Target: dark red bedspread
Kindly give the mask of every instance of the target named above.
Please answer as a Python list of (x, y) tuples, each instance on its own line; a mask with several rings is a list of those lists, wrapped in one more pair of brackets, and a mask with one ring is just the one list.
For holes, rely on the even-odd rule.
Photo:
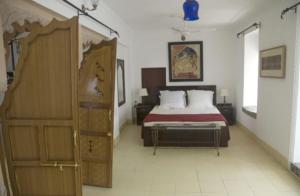
[(167, 114), (169, 115), (163, 114), (148, 114), (144, 120), (144, 123), (151, 122), (207, 122), (220, 121), (224, 121), (227, 125), (227, 122), (225, 118), (224, 118), (222, 114)]

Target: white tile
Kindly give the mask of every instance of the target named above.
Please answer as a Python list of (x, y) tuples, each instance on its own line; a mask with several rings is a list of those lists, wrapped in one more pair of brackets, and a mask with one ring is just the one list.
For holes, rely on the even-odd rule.
[(180, 192), (176, 192), (176, 196), (202, 196), (202, 194), (200, 193), (194, 193)]
[(225, 187), (223, 181), (219, 180), (209, 180), (205, 181), (201, 181), (199, 182), (201, 191), (203, 193), (213, 193), (226, 192)]
[(227, 191), (228, 192), (251, 192), (251, 188), (249, 186), (246, 181), (240, 180), (224, 180), (224, 184)]
[(175, 185), (176, 191), (177, 192), (200, 192), (200, 189), (198, 181), (183, 181), (181, 182), (176, 182), (176, 187)]
[(150, 191), (149, 196), (176, 196), (176, 194), (174, 193), (158, 192), (151, 192)]
[(253, 191), (276, 191), (276, 189), (274, 185), (273, 185), (271, 181), (263, 179), (250, 179), (252, 180), (248, 180), (248, 183), (250, 187)]
[(170, 182), (172, 183), (165, 181), (167, 182), (163, 182), (159, 183), (155, 182), (151, 185), (151, 190), (149, 191), (156, 192), (165, 192), (174, 193), (175, 191), (175, 183)]
[(140, 127), (133, 125), (128, 125), (121, 133), (121, 140), (114, 150), (113, 173), (113, 188), (109, 189), (83, 186), (83, 193), (84, 196), (150, 196), (300, 196), (300, 182), (278, 163), (268, 154), (251, 138), (237, 127), (230, 127), (231, 139), (228, 148), (221, 149), (221, 156), (217, 157), (214, 148), (159, 148), (156, 157), (152, 155), (153, 147), (144, 147), (140, 135)]

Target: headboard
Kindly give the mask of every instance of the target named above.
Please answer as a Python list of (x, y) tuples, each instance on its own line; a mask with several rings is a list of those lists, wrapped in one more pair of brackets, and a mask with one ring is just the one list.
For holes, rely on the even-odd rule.
[(216, 91), (216, 85), (203, 85), (199, 86), (167, 86), (159, 88), (159, 89), (156, 94), (156, 97), (152, 100), (155, 100), (155, 103), (153, 104), (158, 105), (159, 103), (159, 91), (162, 90), (168, 90), (172, 91), (183, 90), (185, 91), (190, 90), (209, 90), (214, 92), (213, 99), (213, 104), (216, 105), (216, 96), (217, 98)]

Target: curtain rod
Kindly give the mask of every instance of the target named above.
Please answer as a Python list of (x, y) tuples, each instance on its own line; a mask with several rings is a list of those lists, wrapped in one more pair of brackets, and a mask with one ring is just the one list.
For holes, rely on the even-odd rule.
[(110, 34), (114, 33), (115, 34), (119, 37), (120, 37), (119, 33), (115, 30), (103, 23), (97, 19), (86, 12), (85, 13), (82, 9), (78, 8), (78, 7), (67, 0), (61, 0), (66, 3), (72, 7), (77, 10), (78, 14), (78, 16), (83, 15), (88, 17), (96, 22), (101, 25), (108, 29), (110, 32)]
[(300, 2), (299, 2), (295, 4), (294, 5), (283, 10), (281, 14), (281, 19), (284, 19), (285, 14), (290, 11), (293, 10), (294, 10), (296, 14), (297, 10), (297, 8), (300, 4)]
[(257, 29), (257, 27), (258, 29), (261, 25), (260, 21), (259, 23), (255, 23), (251, 25), (243, 30), (241, 32), (237, 33), (237, 38), (240, 38), (241, 35), (245, 35), (245, 32), (254, 27)]

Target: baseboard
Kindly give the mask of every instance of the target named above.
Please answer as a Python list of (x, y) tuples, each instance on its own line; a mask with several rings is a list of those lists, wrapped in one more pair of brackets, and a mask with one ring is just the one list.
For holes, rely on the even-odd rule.
[(115, 138), (114, 139), (113, 143), (114, 147), (116, 147), (120, 141), (120, 136), (123, 129), (129, 124), (130, 124), (130, 122), (132, 121), (128, 120), (124, 122), (120, 127), (119, 135)]
[(130, 120), (126, 120), (120, 127), (120, 134), (122, 130), (129, 124), (130, 124)]
[(115, 139), (114, 137), (113, 144), (114, 149), (118, 144), (120, 141), (120, 133)]
[(263, 149), (268, 153), (274, 157), (276, 161), (277, 161), (285, 168), (289, 170), (290, 170), (289, 162), (287, 158), (285, 157), (275, 149), (271, 146), (259, 138), (252, 132), (247, 128), (239, 122), (237, 122), (237, 126), (248, 135), (252, 138), (259, 144), (260, 144)]
[(297, 177), (298, 177), (299, 180), (300, 178), (300, 164), (291, 164), (291, 167), (290, 165), (292, 173)]

